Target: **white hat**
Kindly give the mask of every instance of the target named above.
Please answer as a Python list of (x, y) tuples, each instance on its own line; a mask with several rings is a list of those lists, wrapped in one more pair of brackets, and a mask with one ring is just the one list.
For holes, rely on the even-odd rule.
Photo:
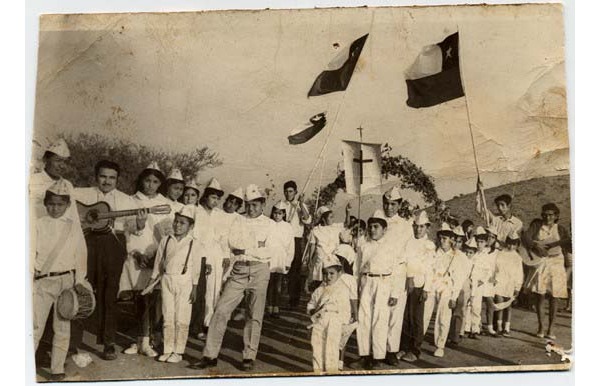
[(350, 263), (352, 263), (355, 259), (356, 254), (354, 250), (351, 245), (347, 244), (339, 244), (334, 251), (333, 254), (339, 256), (343, 257)]
[(437, 233), (439, 234), (443, 234), (450, 235), (454, 236), (454, 233), (450, 227), (446, 222), (442, 222), (441, 226)]
[(251, 184), (246, 187), (245, 194), (245, 201), (252, 201), (260, 198), (264, 198), (263, 194), (262, 194), (257, 185), (253, 184)]
[(182, 181), (184, 181), (184, 179), (181, 172), (178, 168), (173, 168), (167, 178), (168, 179)]
[(198, 191), (199, 193), (200, 189), (195, 179), (193, 178), (191, 178), (187, 180), (184, 185), (184, 189), (191, 188), (192, 188)]
[(473, 249), (477, 249), (477, 242), (476, 242), (474, 237), (471, 237), (465, 244), (465, 246)]
[(466, 237), (466, 236), (462, 227), (463, 226), (459, 226), (461, 225), (457, 226), (453, 229), (453, 233), (458, 237)]
[(207, 189), (212, 189), (220, 192), (223, 193), (223, 191), (217, 179), (216, 178), (212, 178), (209, 182), (206, 188)]
[(414, 221), (414, 224), (417, 225), (425, 225), (430, 224), (430, 220), (429, 219), (426, 211), (424, 210), (422, 210), (416, 217)]
[(69, 158), (70, 156), (70, 152), (68, 146), (66, 142), (63, 138), (61, 138), (49, 145), (46, 151), (53, 153), (63, 158)]
[(485, 230), (482, 226), (478, 226), (475, 231), (474, 235), (475, 237), (480, 236), (487, 236), (487, 232)]
[(385, 191), (384, 197), (388, 200), (395, 201), (400, 200), (402, 199), (399, 188), (397, 186), (393, 186), (393, 187), (386, 192)]
[(382, 210), (378, 209), (377, 209), (369, 219), (379, 219), (385, 221), (387, 225), (387, 219), (384, 214)]
[(287, 205), (285, 204), (283, 200), (279, 200), (273, 207), (273, 208), (279, 210), (284, 210), (284, 212), (287, 208)]
[(180, 216), (186, 217), (192, 220), (192, 222), (195, 218), (195, 214), (196, 208), (194, 205), (191, 205), (187, 204), (189, 205), (184, 205), (176, 214)]
[(71, 190), (71, 186), (69, 185), (65, 179), (61, 178), (55, 182), (46, 190), (56, 195), (66, 196), (70, 196), (72, 194)]
[(334, 256), (327, 255), (323, 260), (323, 269), (336, 266), (342, 266), (342, 265), (338, 258)]
[(244, 196), (243, 189), (240, 187), (238, 188), (229, 194), (231, 196), (238, 198), (243, 201), (244, 200)]
[(149, 169), (156, 170), (162, 173), (159, 167), (157, 162), (156, 161), (152, 161), (145, 169)]
[(488, 233), (493, 235), (497, 237), (498, 235), (498, 233), (497, 229), (494, 225), (490, 225), (485, 229)]
[(331, 209), (326, 206), (322, 206), (318, 208), (316, 212), (316, 218), (319, 219), (326, 213), (331, 212)]

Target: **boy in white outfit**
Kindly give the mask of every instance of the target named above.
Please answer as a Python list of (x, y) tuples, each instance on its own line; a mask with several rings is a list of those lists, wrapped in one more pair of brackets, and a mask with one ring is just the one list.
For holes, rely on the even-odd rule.
[(357, 299), (357, 292), (356, 283), (353, 277), (344, 273), (341, 262), (336, 257), (330, 257), (324, 260), (323, 277), (323, 282), (313, 293), (307, 307), (307, 312), (311, 316), (312, 326), (311, 343), (313, 351), (313, 372), (336, 372), (342, 369), (339, 362), (344, 326), (350, 325), (356, 319)]
[(173, 225), (173, 235), (165, 236), (159, 244), (149, 287), (155, 285), (160, 279), (161, 287), (164, 343), (163, 354), (157, 359), (162, 362), (177, 363), (181, 361), (186, 346), (192, 309), (192, 305), (196, 300), (197, 283), (200, 275), (199, 244), (193, 237), (190, 231), (194, 224), (195, 207), (188, 205), (175, 214)]
[(382, 211), (378, 209), (368, 221), (367, 226), (370, 239), (362, 245), (358, 255), (356, 274), (360, 281), (360, 296), (357, 335), (358, 347), (363, 368), (370, 370), (386, 357), (386, 346), (388, 338), (390, 314), (391, 308), (397, 305), (399, 296), (404, 289), (401, 285), (398, 272), (400, 266), (401, 252), (397, 249), (395, 244), (384, 238), (387, 228), (387, 222)]
[(436, 348), (433, 356), (440, 357), (444, 357), (444, 350), (449, 331), (452, 313), (452, 309), (456, 306), (457, 299), (463, 284), (468, 274), (468, 263), (465, 255), (454, 250), (453, 245), (455, 235), (447, 223), (443, 223), (438, 233), (439, 246), (436, 251), (433, 259), (432, 272), (432, 290), (425, 303), (424, 316), (424, 326), (428, 326), (434, 309), (437, 305), (437, 310), (434, 327), (434, 341)]

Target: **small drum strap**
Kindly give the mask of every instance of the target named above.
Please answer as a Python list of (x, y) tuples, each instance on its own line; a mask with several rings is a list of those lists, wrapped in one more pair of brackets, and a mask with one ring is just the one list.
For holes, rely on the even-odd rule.
[(171, 236), (168, 236), (164, 246), (163, 255), (161, 263), (161, 271), (165, 272), (165, 265), (167, 250), (168, 245), (171, 238)]
[(181, 274), (183, 275), (186, 274), (188, 266), (189, 258), (190, 256), (193, 243), (193, 240), (191, 240), (189, 246), (188, 251), (185, 262), (184, 267)]
[(66, 245), (67, 240), (73, 231), (74, 229), (74, 222), (70, 219), (69, 225), (65, 232), (60, 235), (55, 245), (48, 255), (46, 260), (43, 266), (40, 270), (40, 274), (47, 274), (51, 268), (53, 264), (60, 254), (64, 249)]

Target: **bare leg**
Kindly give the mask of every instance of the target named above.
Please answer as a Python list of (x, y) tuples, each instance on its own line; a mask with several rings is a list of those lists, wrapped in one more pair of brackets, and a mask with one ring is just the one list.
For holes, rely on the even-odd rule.
[(549, 301), (550, 306), (549, 309), (549, 323), (547, 333), (546, 335), (551, 336), (552, 336), (552, 329), (557, 310), (557, 299), (553, 297), (551, 297)]
[(544, 295), (539, 294), (535, 294), (536, 308), (537, 317), (538, 321), (538, 328), (537, 335), (543, 334), (543, 309)]

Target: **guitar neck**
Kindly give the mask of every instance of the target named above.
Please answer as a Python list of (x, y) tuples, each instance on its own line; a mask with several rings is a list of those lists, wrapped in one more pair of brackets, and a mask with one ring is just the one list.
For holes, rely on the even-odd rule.
[[(98, 220), (104, 219), (108, 219), (121, 217), (130, 216), (136, 215), (140, 209), (131, 209), (133, 210), (128, 210), (112, 211), (98, 214)], [(147, 214), (149, 212), (149, 208), (144, 208), (140, 210), (144, 210)]]

